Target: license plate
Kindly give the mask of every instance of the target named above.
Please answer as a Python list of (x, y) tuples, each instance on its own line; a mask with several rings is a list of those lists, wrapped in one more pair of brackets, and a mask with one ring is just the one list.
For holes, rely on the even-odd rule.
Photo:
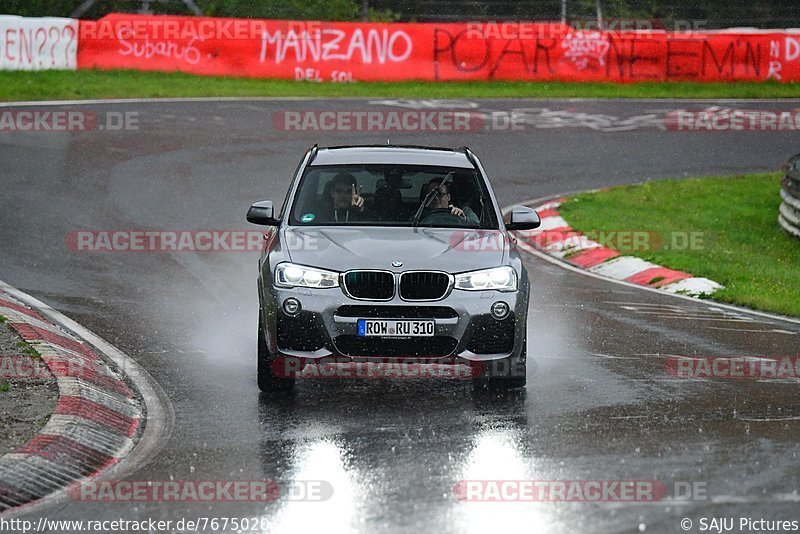
[(434, 335), (434, 329), (435, 321), (431, 320), (391, 320), (359, 319), (357, 323), (358, 331), (358, 336), (363, 337), (429, 337)]

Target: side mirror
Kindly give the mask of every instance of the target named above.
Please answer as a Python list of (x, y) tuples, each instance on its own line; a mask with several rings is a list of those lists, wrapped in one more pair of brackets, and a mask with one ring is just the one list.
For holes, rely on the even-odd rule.
[(274, 218), (274, 209), (272, 201), (268, 200), (253, 203), (249, 209), (246, 216), (247, 221), (254, 224), (269, 226), (277, 226), (281, 223)]
[(534, 209), (524, 206), (515, 206), (511, 211), (508, 222), (505, 225), (507, 230), (511, 231), (530, 230), (538, 228), (540, 226), (541, 222), (539, 215)]

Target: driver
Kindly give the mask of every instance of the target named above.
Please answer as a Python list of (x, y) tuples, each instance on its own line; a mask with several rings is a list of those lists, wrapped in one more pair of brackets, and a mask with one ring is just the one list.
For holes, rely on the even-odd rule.
[[(445, 210), (449, 210), (452, 215), (457, 216), (473, 224), (480, 224), (480, 219), (468, 205), (461, 208), (454, 206), (451, 201), (450, 183), (441, 186), (435, 195), (431, 198), (426, 207), (429, 210), (441, 209)], [(421, 192), (421, 197), (424, 199), (430, 191), (442, 182), (444, 178), (434, 178), (424, 185)]]

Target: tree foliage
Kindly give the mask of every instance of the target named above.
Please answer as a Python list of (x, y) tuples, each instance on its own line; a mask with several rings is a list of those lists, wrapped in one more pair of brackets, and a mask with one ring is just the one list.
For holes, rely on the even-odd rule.
[[(206, 16), (245, 18), (320, 20), (355, 20), (359, 18), (360, 3), (353, 0), (195, 0), (197, 5)], [(0, 13), (27, 16), (55, 16), (68, 17), (82, 4), (84, 0), (1, 0), (0, 5)], [(134, 13), (140, 11), (142, 2), (135, 0), (98, 0), (81, 18), (98, 18), (110, 13)], [(150, 12), (158, 14), (190, 14), (189, 10), (181, 0), (171, 0), (164, 2), (152, 0), (149, 6)]]

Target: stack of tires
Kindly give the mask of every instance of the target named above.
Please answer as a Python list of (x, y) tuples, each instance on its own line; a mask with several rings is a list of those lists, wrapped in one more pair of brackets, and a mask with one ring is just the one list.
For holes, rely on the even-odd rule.
[(782, 200), (779, 210), (779, 223), (784, 230), (796, 237), (800, 238), (800, 154), (797, 154), (788, 160), (784, 168), (785, 175), (782, 181), (782, 188), (780, 193)]

